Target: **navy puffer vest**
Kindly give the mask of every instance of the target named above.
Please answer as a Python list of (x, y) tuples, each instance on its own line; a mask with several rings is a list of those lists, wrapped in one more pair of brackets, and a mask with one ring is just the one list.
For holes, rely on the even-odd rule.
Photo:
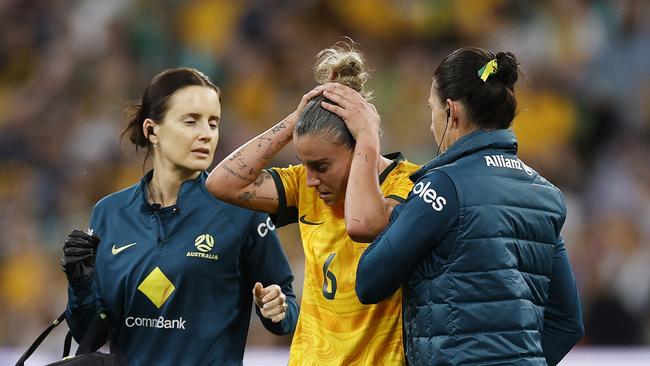
[(450, 177), (456, 188), (459, 204), (458, 227), (450, 231), (413, 273), (404, 287), (404, 318), (407, 356), (410, 365), (495, 365), (507, 364), (546, 365), (541, 345), (545, 304), (548, 294), (555, 245), (567, 213), (561, 191), (516, 158), (517, 142), (510, 130), (476, 131), (462, 138), (447, 151), (415, 173), (412, 179), (421, 179), (433, 170), (441, 170)]

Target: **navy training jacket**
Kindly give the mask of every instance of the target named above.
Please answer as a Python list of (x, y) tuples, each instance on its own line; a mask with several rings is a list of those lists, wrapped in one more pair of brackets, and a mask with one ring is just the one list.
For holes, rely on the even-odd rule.
[(130, 365), (240, 365), (242, 361), (253, 301), (252, 288), (257, 280), (265, 286), (279, 284), (289, 306), (284, 321), (274, 324), (257, 312), (266, 329), (278, 335), (289, 334), (296, 327), (298, 308), (292, 288), (293, 275), (268, 215), (227, 204), (213, 197), (204, 186), (207, 175), (204, 171), (198, 178), (186, 181), (181, 185), (176, 206), (161, 208), (148, 204), (146, 197), (146, 185), (154, 173), (150, 171), (139, 183), (101, 199), (93, 210), (90, 227), (102, 239), (98, 250), (93, 286), (69, 287), (67, 319), (77, 341), (84, 334), (94, 316), (101, 310), (108, 315), (118, 335), (118, 343), (125, 351)]

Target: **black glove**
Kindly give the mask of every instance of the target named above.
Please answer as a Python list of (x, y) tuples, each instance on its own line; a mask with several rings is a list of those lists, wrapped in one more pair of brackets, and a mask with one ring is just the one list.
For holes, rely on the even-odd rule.
[(92, 280), (93, 276), (97, 248), (100, 242), (100, 238), (79, 230), (73, 230), (68, 236), (63, 247), (63, 255), (61, 259), (63, 270), (67, 277), (70, 285), (75, 286), (89, 283)]

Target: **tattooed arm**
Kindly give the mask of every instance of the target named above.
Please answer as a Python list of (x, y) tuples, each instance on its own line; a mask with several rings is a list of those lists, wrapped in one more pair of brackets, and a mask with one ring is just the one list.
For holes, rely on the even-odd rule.
[(292, 140), (294, 127), (302, 111), (310, 99), (321, 93), (321, 87), (319, 86), (303, 96), (296, 110), (274, 126), (237, 149), (215, 167), (208, 177), (206, 184), (208, 190), (216, 197), (224, 201), (243, 207), (269, 213), (276, 213), (279, 205), (277, 188), (269, 172), (263, 170), (271, 158)]
[(393, 209), (399, 202), (392, 198), (385, 198), (382, 193), (378, 176), (391, 162), (380, 155), (380, 144), (379, 140), (380, 118), (374, 105), (364, 100), (358, 92), (346, 86), (334, 83), (324, 84), (323, 96), (339, 105), (323, 103), (324, 108), (336, 114), (343, 119), (350, 132), (356, 140), (346, 189), (345, 204), (345, 222), (348, 235), (356, 242), (371, 242), (385, 227), (388, 223)]

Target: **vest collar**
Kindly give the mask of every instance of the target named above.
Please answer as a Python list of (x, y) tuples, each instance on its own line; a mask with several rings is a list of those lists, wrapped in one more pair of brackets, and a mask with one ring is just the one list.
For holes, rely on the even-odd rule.
[(505, 150), (513, 154), (517, 154), (518, 143), (512, 131), (508, 129), (499, 129), (490, 131), (482, 130), (475, 131), (464, 136), (457, 141), (447, 150), (430, 161), (417, 171), (410, 176), (411, 180), (415, 182), (432, 169), (449, 164), (465, 156), (473, 154), (481, 150), (492, 149)]

